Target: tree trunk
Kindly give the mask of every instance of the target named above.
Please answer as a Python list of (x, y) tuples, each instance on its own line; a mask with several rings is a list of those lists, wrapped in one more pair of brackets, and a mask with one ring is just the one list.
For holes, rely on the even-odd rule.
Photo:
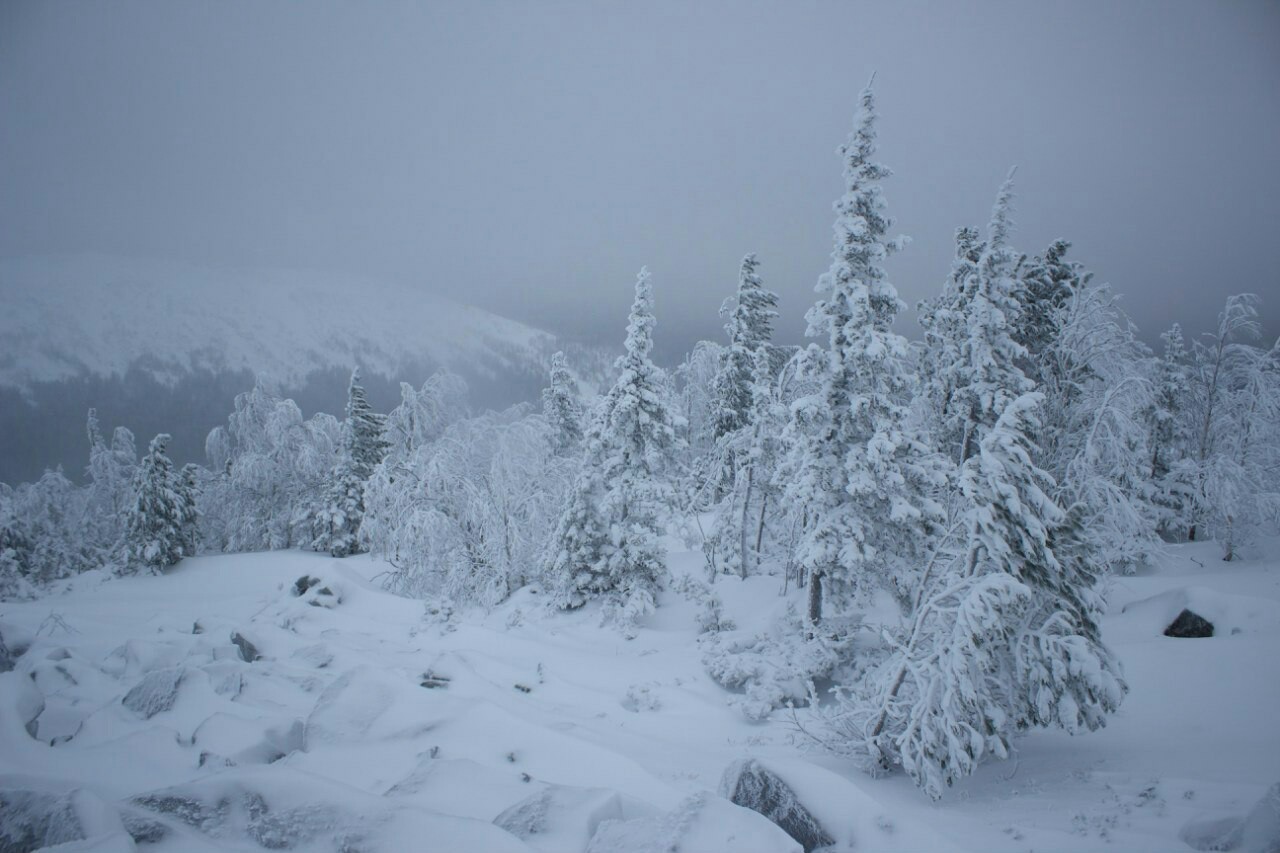
[(749, 548), (748, 523), (748, 514), (753, 485), (754, 468), (749, 466), (746, 471), (746, 483), (740, 522), (740, 577), (745, 580), (748, 576), (748, 558)]
[(816, 569), (810, 572), (808, 602), (808, 619), (812, 626), (816, 626), (820, 624), (822, 617), (822, 573)]
[(760, 564), (763, 532), (764, 531), (766, 510), (769, 494), (768, 490), (765, 490), (762, 495), (762, 499), (758, 522), (755, 546), (756, 562), (756, 566), (758, 570)]

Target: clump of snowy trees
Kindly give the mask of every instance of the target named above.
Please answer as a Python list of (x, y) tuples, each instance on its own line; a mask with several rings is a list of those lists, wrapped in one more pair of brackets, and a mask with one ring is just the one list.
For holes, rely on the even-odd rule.
[[(653, 362), (654, 288), (647, 269), (637, 278), (621, 356), (598, 393), (584, 393), (564, 354), (551, 356), (541, 402), (472, 413), (464, 381), (446, 370), (401, 391), (401, 403), (385, 415), (373, 409), (354, 371), (343, 418), (303, 412), (261, 379), (207, 439), (205, 464), (174, 469), (161, 434), (140, 458), (127, 428), (105, 437), (92, 410), (87, 421), (89, 457), (83, 486), (52, 470), (35, 483), (0, 487), (0, 598), (23, 597), (84, 570), (108, 566), (120, 573), (159, 572), (198, 550), (239, 551), (302, 547), (341, 557), (368, 551), (389, 565), (384, 582), (400, 594), (492, 608), (523, 586), (537, 584), (555, 609), (596, 608), (627, 635), (659, 604), (669, 576), (663, 537), (680, 534), (705, 555), (706, 579), (678, 578), (673, 591), (699, 602), (706, 668), (755, 720), (812, 697), (820, 680), (833, 696), (813, 709), (813, 737), (878, 772), (900, 767), (933, 797), (989, 757), (1005, 757), (1017, 733), (1040, 726), (1078, 732), (1099, 728), (1125, 695), (1123, 673), (1099, 636), (1100, 579), (1150, 562), (1166, 541), (1216, 541), (1229, 562), (1280, 519), (1280, 347), (1261, 342), (1257, 296), (1231, 296), (1210, 333), (1188, 339), (1175, 324), (1154, 354), (1139, 340), (1117, 297), (1056, 241), (1036, 255), (1014, 249), (1013, 175), (1000, 187), (987, 229), (957, 229), (953, 262), (940, 292), (917, 307), (923, 338), (913, 345), (894, 328), (905, 307), (888, 271), (906, 240), (896, 236), (882, 187), (892, 172), (877, 160), (877, 103), (868, 86), (842, 156), (845, 193), (836, 201), (831, 262), (807, 316), (808, 347), (775, 344), (777, 301), (754, 254), (745, 255), (724, 309), (726, 340), (701, 342), (669, 373)], [(712, 585), (720, 578), (780, 574), (788, 610), (761, 634), (737, 633)]]

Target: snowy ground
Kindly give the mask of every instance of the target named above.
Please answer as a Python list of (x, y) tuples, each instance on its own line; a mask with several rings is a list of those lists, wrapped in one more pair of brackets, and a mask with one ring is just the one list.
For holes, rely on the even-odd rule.
[[(0, 631), (10, 646), (30, 646), (0, 678), (0, 827), (47, 842), (92, 837), (61, 849), (134, 850), (174, 851), (221, 849), (555, 851), (654, 849), (760, 851), (797, 849), (771, 823), (716, 796), (723, 770), (739, 758), (756, 757), (784, 776), (842, 848), (863, 851), (1177, 851), (1186, 825), (1245, 814), (1280, 774), (1280, 564), (1218, 562), (1211, 546), (1175, 547), (1157, 572), (1113, 581), (1104, 635), (1121, 656), (1133, 692), (1107, 730), (1079, 738), (1041, 732), (1021, 740), (1018, 757), (985, 768), (941, 803), (932, 804), (901, 776), (872, 780), (835, 759), (806, 751), (786, 712), (761, 725), (744, 720), (700, 667), (693, 605), (672, 594), (631, 642), (598, 625), (598, 613), (548, 614), (528, 589), (491, 613), (427, 614), (422, 603), (386, 595), (369, 579), (384, 568), (368, 558), (337, 560), (296, 552), (197, 558), (161, 578), (109, 580), (86, 575), (67, 593), (25, 604), (0, 604)], [(744, 628), (765, 624), (783, 605), (777, 578), (717, 581), (729, 615)], [(1219, 625), (1213, 639), (1170, 639), (1160, 631), (1187, 604)], [(697, 571), (695, 555), (674, 554), (674, 571)], [(293, 583), (303, 574), (322, 580), (299, 597)]]

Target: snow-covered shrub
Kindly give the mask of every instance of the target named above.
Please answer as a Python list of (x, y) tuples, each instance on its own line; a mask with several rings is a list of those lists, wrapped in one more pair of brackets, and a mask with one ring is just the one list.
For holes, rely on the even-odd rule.
[(435, 441), (417, 447), (406, 457), (394, 454), (375, 470), (365, 491), (365, 518), (361, 534), (371, 551), (386, 558), (395, 569), (387, 582), (390, 589), (411, 596), (443, 594), (460, 603), (477, 603), (491, 608), (529, 580), (545, 549), (574, 461), (556, 452), (555, 433), (542, 415), (520, 405), (502, 413), (493, 413), (452, 423)]
[(227, 426), (213, 429), (205, 442), (210, 474), (201, 485), (198, 504), (206, 546), (227, 552), (287, 548), (312, 542), (310, 516), (330, 478), (341, 438), (341, 423), (331, 415), (321, 413), (304, 421), (300, 408), (291, 400), (278, 398), (261, 378), (252, 391), (237, 395)]
[(710, 676), (723, 687), (740, 693), (730, 698), (730, 703), (752, 721), (764, 720), (777, 708), (805, 703), (815, 681), (830, 678), (844, 661), (849, 639), (848, 632), (812, 631), (791, 607), (768, 631), (754, 634), (736, 631), (709, 634), (701, 640), (703, 665)]

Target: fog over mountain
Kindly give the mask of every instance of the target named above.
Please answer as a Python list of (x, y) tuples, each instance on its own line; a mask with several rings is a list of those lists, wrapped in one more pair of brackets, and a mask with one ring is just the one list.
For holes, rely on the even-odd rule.
[(347, 276), (304, 272), (213, 270), (183, 264), (91, 256), (0, 261), (0, 296), (7, 309), (0, 317), (0, 427), (10, 451), (0, 455), (0, 482), (33, 479), (47, 466), (63, 464), (69, 477), (78, 477), (86, 454), (84, 412), (94, 406), (105, 424), (129, 426), (143, 441), (161, 431), (173, 433), (175, 456), (202, 460), (204, 437), (212, 427), (225, 421), (237, 393), (251, 389), (258, 376), (278, 393), (295, 398), (305, 411), (341, 412), (352, 367), (361, 366), (373, 403), (387, 411), (399, 401), (401, 380), (418, 386), (435, 369), (449, 369), (466, 378), (475, 407), (500, 406), (535, 398), (544, 380), (547, 357), (560, 346), (553, 335), (431, 293), (426, 287), (411, 288)]
[[(858, 90), (874, 71), (882, 114), (880, 156), (896, 173), (884, 186), (899, 231), (913, 238), (888, 271), (909, 306), (937, 292), (948, 273), (955, 227), (984, 223), (1000, 179), (1018, 164), (1015, 246), (1034, 255), (1058, 237), (1073, 241), (1072, 256), (1114, 285), (1146, 344), (1176, 320), (1192, 335), (1210, 329), (1227, 293), (1261, 293), (1264, 338), (1279, 335), (1273, 236), (1280, 228), (1280, 85), (1280, 6), (1270, 2), (1206, 3), (1184, 0), (1072, 3), (659, 3), (279, 4), (133, 0), (90, 4), (11, 1), (0, 7), (0, 258), (102, 255), (218, 271), (308, 270), (361, 284), (352, 317), (376, 312), (398, 354), (429, 344), (432, 365), (457, 338), (419, 332), (394, 300), (406, 290), (472, 305), (564, 339), (617, 348), (636, 270), (646, 264), (654, 271), (657, 361), (675, 365), (698, 339), (722, 339), (719, 304), (732, 293), (740, 257), (757, 251), (765, 283), (780, 294), (779, 342), (801, 343), (815, 282), (830, 258), (830, 203), (841, 192), (836, 148), (849, 132)], [(344, 371), (355, 350), (324, 347), (282, 367), (297, 340), (274, 328), (324, 311), (287, 283), (226, 333), (236, 341), (225, 365), (178, 349), (189, 340), (207, 344), (188, 299), (226, 320), (236, 306), (192, 292), (224, 282), (221, 274), (153, 277), (157, 291), (174, 289), (175, 325), (156, 332), (171, 363), (139, 375), (217, 373), (216, 392), (164, 407), (138, 380), (122, 380), (149, 405), (117, 414), (142, 434), (160, 424), (147, 413), (165, 407), (203, 424), (255, 370), (280, 371), (313, 406), (340, 406), (337, 379), (307, 393), (295, 370)], [(106, 387), (34, 393), (35, 384), (79, 374), (64, 357), (82, 307), (44, 296), (42, 321), (4, 339), (4, 478), (68, 460), (84, 403), (108, 407)], [(128, 377), (137, 340), (101, 338), (90, 374)], [(5, 299), (42, 284), (6, 273)], [(897, 320), (903, 335), (919, 337), (913, 310)], [(109, 265), (89, 276), (105, 285), (122, 277)], [(392, 384), (370, 391), (381, 406), (395, 398)], [(374, 376), (396, 373), (370, 350)], [(15, 407), (20, 389), (41, 414)]]

